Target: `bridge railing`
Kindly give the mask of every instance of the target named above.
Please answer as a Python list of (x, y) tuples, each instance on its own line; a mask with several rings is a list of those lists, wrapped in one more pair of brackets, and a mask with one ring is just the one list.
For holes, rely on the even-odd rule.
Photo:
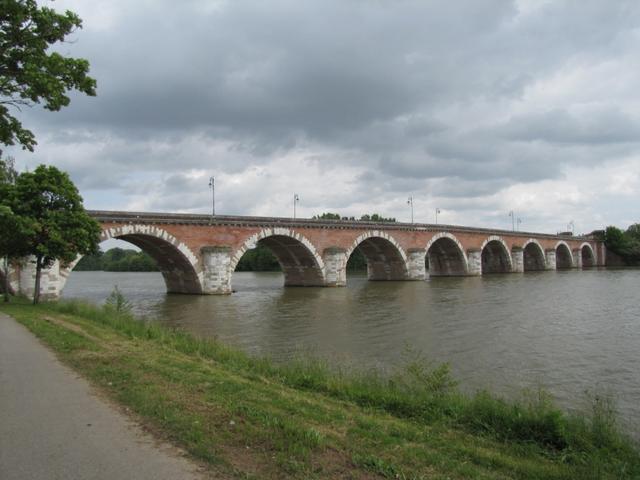
[(590, 236), (581, 235), (553, 234), (534, 232), (443, 224), (392, 222), (377, 222), (358, 220), (339, 220), (275, 217), (245, 216), (217, 215), (173, 213), (87, 210), (89, 214), (98, 221), (120, 223), (155, 223), (205, 225), (274, 227), (278, 226), (312, 228), (390, 230), (437, 231), (448, 231), (505, 235), (530, 236), (559, 239), (591, 240)]

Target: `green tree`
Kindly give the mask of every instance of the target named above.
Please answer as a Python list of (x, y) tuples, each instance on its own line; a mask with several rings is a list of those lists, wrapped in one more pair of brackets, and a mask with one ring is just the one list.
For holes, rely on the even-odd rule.
[(640, 228), (637, 224), (633, 224), (625, 231), (613, 226), (609, 226), (605, 231), (605, 244), (607, 249), (620, 256), (626, 265), (640, 265)]
[(35, 0), (0, 0), (0, 143), (6, 145), (20, 144), (25, 149), (32, 151), (37, 142), (32, 132), (24, 127), (20, 121), (10, 113), (9, 108), (17, 110), (25, 106), (29, 107), (42, 103), (46, 110), (57, 111), (71, 103), (66, 93), (71, 90), (77, 90), (91, 96), (95, 95), (96, 81), (88, 76), (89, 64), (87, 60), (65, 57), (56, 51), (52, 51), (50, 47), (60, 42), (64, 42), (66, 37), (81, 27), (82, 21), (74, 12), (66, 11), (63, 15), (48, 7), (39, 7)]
[(36, 270), (34, 303), (38, 303), (40, 294), (40, 282), (42, 269), (50, 267), (56, 259), (64, 263), (72, 262), (80, 254), (91, 254), (97, 252), (101, 229), (98, 223), (85, 212), (79, 192), (67, 174), (52, 166), (39, 165), (32, 173), (26, 172), (19, 175), (15, 185), (15, 193), (12, 204), (14, 214), (24, 219), (33, 229), (25, 243), (27, 253), (35, 257)]
[(10, 207), (0, 204), (0, 255), (3, 259), (3, 271), (1, 276), (3, 283), (2, 289), (4, 297), (4, 301), (8, 303), (11, 290), (9, 278), (9, 266), (11, 260), (26, 255), (25, 239), (32, 231), (28, 222), (24, 219), (14, 214)]
[(605, 231), (605, 244), (607, 248), (619, 254), (625, 251), (628, 247), (628, 242), (624, 232), (620, 229), (614, 226), (608, 226)]
[(97, 253), (83, 256), (74, 268), (74, 271), (100, 271), (104, 270), (103, 265), (103, 255), (104, 255), (102, 251), (98, 251)]
[(281, 269), (280, 264), (269, 248), (259, 243), (258, 242), (256, 248), (246, 251), (236, 266), (236, 271), (280, 271)]
[(640, 223), (637, 223), (630, 225), (626, 231), (626, 235), (630, 238), (638, 242), (640, 242)]
[(9, 265), (11, 260), (26, 255), (25, 239), (31, 232), (30, 226), (27, 220), (20, 217), (15, 214), (12, 208), (12, 204), (15, 194), (15, 181), (17, 177), (17, 173), (13, 165), (13, 159), (9, 158), (5, 161), (0, 160), (0, 255), (3, 259), (3, 271), (2, 276), (3, 285), (4, 301), (8, 303), (11, 290), (9, 276)]
[(311, 218), (313, 219), (317, 219), (336, 220), (341, 220), (341, 216), (336, 213), (326, 212), (319, 215), (315, 215)]
[(370, 214), (372, 215), (366, 214), (362, 215), (360, 219), (361, 221), (380, 222), (396, 222), (396, 219), (392, 217), (385, 217), (376, 213)]

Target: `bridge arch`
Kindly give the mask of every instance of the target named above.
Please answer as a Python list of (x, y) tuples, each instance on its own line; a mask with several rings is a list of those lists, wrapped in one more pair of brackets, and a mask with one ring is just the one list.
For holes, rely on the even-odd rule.
[[(163, 277), (168, 293), (202, 294), (202, 267), (198, 257), (194, 254), (188, 246), (163, 229), (153, 225), (141, 224), (128, 224), (103, 230), (100, 237), (100, 241), (111, 239), (118, 239), (126, 241), (134, 245), (152, 257), (157, 264), (159, 270)], [(62, 291), (69, 275), (83, 256), (78, 256), (73, 262), (60, 270), (60, 286), (58, 290)]]
[(346, 252), (347, 260), (355, 250), (359, 249), (366, 259), (368, 276), (369, 280), (407, 280), (409, 277), (407, 263), (407, 256), (403, 249), (393, 237), (382, 231), (375, 230), (368, 231), (358, 236)]
[(500, 273), (507, 273), (512, 271), (512, 259), (509, 248), (504, 240), (500, 236), (492, 235), (487, 238), (483, 243), (481, 247), (481, 256), (482, 272), (483, 274)]
[(426, 247), (426, 259), (428, 263), (428, 272), (430, 276), (459, 276), (468, 274), (468, 258), (460, 241), (452, 234), (448, 232), (439, 232), (430, 239)]
[(570, 246), (563, 240), (561, 240), (556, 243), (555, 249), (556, 253), (556, 269), (569, 269), (573, 267), (573, 258)]
[(581, 263), (582, 267), (585, 268), (592, 267), (596, 265), (596, 256), (592, 246), (589, 243), (585, 242), (580, 246), (580, 253), (582, 262)]
[(228, 275), (232, 275), (244, 253), (260, 244), (268, 248), (278, 260), (284, 274), (286, 286), (325, 286), (325, 267), (324, 262), (313, 244), (304, 236), (288, 228), (267, 228), (247, 238), (240, 248), (235, 251), (231, 259)]
[(546, 263), (545, 256), (545, 252), (541, 244), (536, 239), (530, 238), (523, 244), (523, 263), (524, 271), (534, 271), (545, 270)]

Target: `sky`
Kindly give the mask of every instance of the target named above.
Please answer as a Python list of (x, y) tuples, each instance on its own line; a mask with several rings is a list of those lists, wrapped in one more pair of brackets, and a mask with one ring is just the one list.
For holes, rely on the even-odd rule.
[(56, 49), (66, 55), (87, 58), (98, 84), (96, 98), (73, 94), (70, 106), (56, 113), (35, 106), (16, 115), (37, 135), (36, 152), (8, 149), (20, 170), (47, 163), (68, 171), (90, 209), (201, 213), (211, 212), (209, 177), (215, 176), (216, 214), (292, 217), (294, 193), (298, 194), (297, 216), (307, 217), (329, 211), (352, 217), (375, 212), (407, 222), (412, 217), (407, 199), (413, 197), (415, 222), (434, 223), (437, 208), (439, 223), (512, 229), (512, 210), (521, 230), (555, 233), (573, 227), (578, 234), (611, 225), (625, 227), (640, 220), (640, 3), (635, 0), (517, 0), (396, 0), (180, 0), (60, 0), (44, 3), (58, 10), (70, 9), (80, 15), (84, 26)]

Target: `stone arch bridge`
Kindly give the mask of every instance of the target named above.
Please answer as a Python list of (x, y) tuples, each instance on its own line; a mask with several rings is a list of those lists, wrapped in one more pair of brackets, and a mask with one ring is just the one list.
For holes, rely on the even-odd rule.
[[(237, 264), (244, 253), (258, 244), (268, 247), (277, 258), (282, 268), (287, 286), (346, 286), (346, 263), (355, 249), (359, 249), (367, 261), (368, 279), (376, 281), (421, 281), (430, 276), (461, 276), (591, 267), (604, 265), (605, 246), (592, 238), (442, 225), (252, 217), (98, 211), (89, 211), (90, 215), (102, 224), (102, 240), (117, 238), (130, 242), (149, 254), (156, 260), (169, 292), (189, 294), (228, 294), (233, 291), (232, 276)], [(46, 298), (57, 298), (63, 290), (68, 275), (78, 261), (66, 266), (57, 264), (43, 274), (41, 294)], [(34, 269), (30, 262), (24, 262), (12, 273), (12, 288), (28, 295), (32, 293)]]

